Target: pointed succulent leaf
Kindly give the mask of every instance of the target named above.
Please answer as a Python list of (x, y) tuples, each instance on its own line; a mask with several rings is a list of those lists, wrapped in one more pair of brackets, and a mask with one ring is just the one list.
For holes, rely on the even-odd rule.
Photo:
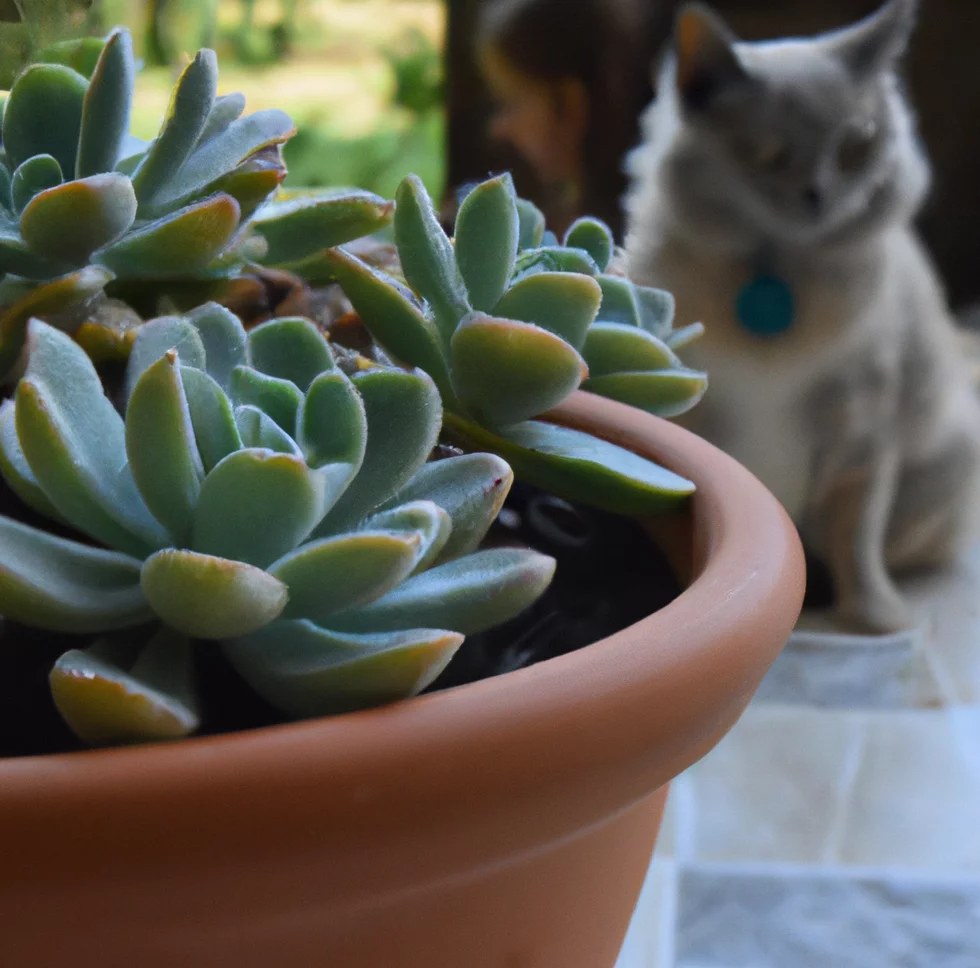
[(26, 375), (19, 384), (16, 395), (16, 425), (23, 452), (40, 486), (65, 520), (91, 537), (138, 557), (167, 543), (167, 533), (151, 515), (138, 492), (126, 459), (124, 425), (121, 417), (104, 394), (97, 373), (83, 350), (70, 337), (35, 319), (29, 325), (30, 358)]
[(675, 417), (689, 410), (701, 400), (707, 388), (707, 377), (705, 373), (684, 368), (675, 368), (655, 371), (633, 372), (619, 372), (591, 378), (583, 385), (586, 390), (627, 404), (665, 418)]
[(513, 482), (513, 473), (507, 462), (493, 454), (475, 453), (426, 463), (385, 507), (396, 508), (403, 503), (424, 500), (433, 502), (449, 514), (453, 526), (448, 539), (437, 559), (443, 561), (467, 554), (477, 548), (502, 507)]
[(589, 368), (590, 379), (628, 370), (658, 370), (679, 367), (680, 362), (674, 353), (664, 342), (642, 329), (629, 325), (617, 323), (596, 323), (589, 329), (583, 353)]
[(284, 317), (264, 323), (251, 329), (248, 335), (248, 362), (257, 370), (270, 376), (292, 381), (305, 393), (320, 373), (336, 369), (333, 357), (326, 339), (313, 322), (301, 317)]
[(63, 173), (74, 173), (84, 100), (89, 82), (72, 68), (54, 64), (36, 64), (27, 68), (14, 83), (4, 109), (3, 124), (3, 146), (9, 166), (16, 167), (34, 155), (49, 154), (57, 160)]
[(301, 458), (268, 450), (249, 448), (230, 454), (209, 473), (203, 484), (198, 503), (191, 548), (202, 553), (238, 560), (264, 568), (294, 548), (308, 536), (323, 516), (327, 498), (325, 476), (318, 471), (311, 470)]
[[(165, 210), (194, 199), (216, 180), (262, 149), (283, 143), (295, 133), (295, 128), (289, 116), (280, 110), (271, 109), (258, 111), (233, 121), (225, 129), (198, 145), (177, 172), (168, 175), (168, 180), (147, 204), (159, 210)], [(142, 172), (142, 167), (134, 179)]]
[(165, 118), (159, 134), (152, 144), (132, 177), (141, 212), (151, 212), (156, 202), (185, 164), (204, 130), (215, 100), (218, 72), (216, 55), (210, 50), (204, 49), (199, 51), (182, 73), (173, 89)]
[(636, 516), (653, 514), (677, 507), (694, 492), (694, 484), (666, 469), (625, 449), (583, 432), (539, 421), (527, 421), (497, 433), (447, 413), (446, 426), (451, 438), (469, 447), (492, 451), (507, 460), (520, 480), (565, 499), (616, 513)]
[(98, 261), (120, 275), (146, 279), (178, 277), (203, 270), (229, 245), (239, 225), (240, 211), (238, 203), (229, 195), (217, 194), (132, 231), (97, 255)]
[(198, 450), (205, 472), (209, 472), (229, 453), (242, 448), (243, 443), (238, 430), (231, 402), (219, 385), (212, 377), (200, 370), (189, 366), (181, 366), (181, 380), (188, 406), (192, 426)]
[(29, 248), (38, 254), (56, 261), (77, 265), (84, 264), (93, 252), (121, 237), (134, 222), (136, 210), (136, 199), (129, 179), (117, 173), (108, 173), (75, 180), (37, 193), (25, 207), (20, 218), (20, 231)]
[(15, 365), (24, 345), (27, 325), (30, 318), (66, 313), (85, 306), (100, 293), (113, 276), (111, 272), (100, 267), (89, 266), (30, 290), (6, 309), (0, 311), (0, 377), (4, 376)]
[(334, 190), (321, 190), (274, 200), (267, 205), (255, 220), (256, 228), (268, 242), (268, 252), (262, 261), (270, 266), (296, 261), (318, 250), (331, 248), (374, 233), (391, 222), (394, 205), (379, 196), (365, 191), (341, 192)]
[(135, 72), (132, 42), (129, 32), (124, 29), (115, 29), (105, 43), (93, 72), (84, 98), (75, 176), (79, 178), (113, 171), (122, 151), (124, 139), (128, 133)]
[(178, 546), (186, 545), (193, 525), (194, 513), (204, 476), (204, 468), (197, 447), (187, 399), (184, 392), (177, 352), (172, 350), (146, 369), (137, 381), (129, 400), (126, 415), (126, 447), (132, 473), (143, 499), (155, 518), (164, 525)]
[(251, 405), (260, 409), (291, 437), (295, 437), (297, 432), (297, 415), (304, 398), (302, 393), (296, 385), (290, 381), (270, 376), (248, 366), (238, 366), (233, 370), (230, 388), (231, 397), (237, 405)]
[(331, 619), (331, 627), (341, 631), (356, 632), (392, 631), (420, 626), (446, 628), (465, 634), (473, 634), (510, 620), (529, 606), (545, 591), (554, 575), (555, 559), (528, 549), (503, 548), (477, 552), (441, 565), (408, 579), (383, 597), (368, 605), (335, 615)]
[(216, 98), (196, 146), (199, 147), (226, 130), (236, 120), (242, 115), (246, 106), (246, 98), (241, 92), (234, 92)]
[(640, 324), (644, 330), (659, 338), (665, 338), (671, 331), (675, 310), (675, 301), (673, 296), (670, 292), (652, 287), (636, 286), (635, 292), (640, 311)]
[(355, 387), (345, 375), (338, 371), (323, 373), (314, 380), (301, 404), (297, 420), (297, 440), (310, 466), (315, 468), (331, 463), (347, 463), (356, 471), (363, 461), (367, 444), (367, 418), (363, 402)]
[(185, 314), (184, 318), (198, 330), (205, 350), (207, 372), (223, 389), (228, 390), (232, 371), (235, 367), (246, 362), (247, 348), (247, 336), (240, 319), (224, 306), (214, 302), (208, 302)]
[(612, 258), (614, 244), (611, 230), (605, 223), (598, 219), (586, 216), (578, 219), (568, 228), (563, 242), (564, 246), (582, 249), (588, 252), (595, 261), (601, 272), (605, 272)]
[[(247, 160), (211, 183), (203, 190), (202, 194), (223, 193), (235, 198), (239, 205), (243, 224), (269, 200), (286, 176), (286, 168), (278, 154), (267, 154), (263, 153)], [(265, 260), (268, 246), (263, 240), (260, 259)], [(249, 238), (256, 243), (263, 238), (257, 235)]]
[(145, 370), (172, 350), (176, 350), (180, 361), (184, 365), (204, 370), (206, 361), (204, 345), (198, 330), (185, 319), (175, 316), (162, 316), (148, 321), (140, 327), (133, 343), (127, 365), (125, 377), (126, 399), (130, 397), (137, 382)]
[(197, 731), (200, 721), (192, 687), (192, 651), (189, 639), (168, 629), (162, 629), (149, 641), (131, 670), (127, 671), (101, 657), (96, 650), (70, 650), (59, 658), (49, 676), (52, 697), (60, 715), (79, 738), (91, 745), (115, 745), (150, 741), (180, 739)]
[(704, 334), (705, 328), (701, 322), (696, 322), (671, 332), (665, 337), (666, 344), (676, 352), (698, 339)]
[(10, 619), (47, 630), (71, 633), (84, 633), (136, 626), (152, 619), (152, 614), (139, 586), (140, 561), (129, 556), (57, 537), (0, 515), (0, 613)]
[(593, 259), (585, 250), (552, 245), (523, 251), (518, 255), (515, 265), (514, 282), (539, 272), (574, 272), (595, 277), (599, 274), (599, 268)]
[(62, 184), (63, 176), (60, 165), (52, 155), (42, 154), (30, 157), (15, 169), (11, 177), (10, 197), (14, 212), (20, 214), (35, 195), (45, 190)]
[(11, 174), (5, 166), (0, 163), (0, 216), (4, 216), (14, 211), (11, 192)]
[(422, 540), (417, 532), (377, 531), (360, 531), (307, 544), (271, 565), (267, 570), (286, 585), (289, 592), (289, 601), (282, 614), (283, 619), (304, 618), (323, 624), (334, 613), (373, 601), (395, 587), (411, 574), (418, 560)]
[(59, 64), (70, 68), (87, 78), (92, 77), (107, 41), (103, 38), (93, 37), (79, 37), (54, 43), (39, 52), (34, 58), (36, 63)]
[(533, 203), (526, 199), (518, 198), (517, 202), (519, 221), (519, 242), (518, 247), (519, 251), (536, 248), (541, 246), (545, 231), (545, 216)]
[(463, 321), (452, 340), (452, 376), (457, 396), (478, 420), (491, 426), (506, 426), (547, 411), (577, 389), (588, 373), (585, 363), (575, 349), (559, 337), (531, 324), (494, 318), (475, 312)]
[(407, 289), (386, 273), (371, 267), (341, 249), (334, 249), (324, 254), (337, 280), (372, 336), (382, 348), (394, 358), (408, 365), (416, 366), (430, 374), (444, 394), (450, 389), (449, 373), (438, 328), (423, 312)]
[(285, 606), (288, 596), (285, 586), (262, 569), (239, 560), (229, 560), (188, 550), (164, 549), (147, 558), (142, 567), (141, 585), (147, 600), (157, 615), (171, 628), (194, 638), (217, 639), (232, 638), (253, 632), (277, 618)]
[(516, 197), (511, 176), (507, 173), (481, 183), (469, 193), (460, 206), (455, 225), (455, 256), (457, 265), (466, 287), (470, 304), (474, 309), (487, 312), (491, 311), (503, 294), (513, 272), (519, 241), (519, 220)]
[(72, 267), (64, 263), (55, 262), (32, 251), (25, 245), (18, 230), (14, 226), (0, 224), (0, 272), (39, 281), (70, 272)]
[(417, 176), (409, 175), (402, 182), (396, 192), (396, 207), (394, 219), (394, 232), (402, 269), (408, 284), (431, 305), (443, 341), (447, 343), (461, 318), (471, 309), (463, 280), (458, 270), (452, 244), (440, 225), (425, 187)]
[(236, 425), (243, 447), (253, 449), (266, 449), (278, 453), (301, 457), (302, 451), (292, 436), (286, 433), (275, 421), (259, 408), (253, 405), (246, 404), (236, 408), (234, 412)]
[(417, 695), (430, 685), (445, 668), (465, 638), (456, 632), (436, 629), (415, 629), (368, 635), (346, 634), (324, 629), (311, 622), (280, 620), (245, 638), (224, 644), (223, 648), (234, 667), (258, 694), (293, 717), (309, 717), (346, 712), (381, 705)]
[(420, 536), (421, 541), (413, 571), (422, 571), (434, 564), (439, 557), (451, 534), (452, 520), (446, 511), (430, 500), (418, 500), (405, 503), (393, 508), (373, 514), (361, 523), (358, 530), (375, 531), (395, 531)]
[(602, 292), (595, 279), (586, 275), (564, 272), (541, 272), (520, 280), (504, 293), (494, 310), (495, 316), (534, 324), (562, 338), (577, 350), (581, 350), (589, 327), (595, 318), (602, 298)]
[(622, 277), (607, 275), (600, 275), (597, 280), (602, 289), (602, 300), (598, 314), (598, 321), (611, 322), (641, 327), (641, 312), (637, 296), (637, 287), (628, 279)]
[(18, 498), (30, 507), (49, 518), (60, 519), (58, 513), (39, 485), (26, 460), (17, 437), (15, 418), (15, 406), (13, 400), (6, 400), (0, 407), (0, 475)]
[(399, 490), (424, 463), (438, 439), (442, 418), (442, 405), (438, 392), (430, 378), (421, 371), (408, 372), (377, 367), (355, 375), (353, 381), (364, 403), (368, 427), (366, 451), (356, 482), (340, 499), (323, 521), (316, 534), (323, 535), (351, 526)]

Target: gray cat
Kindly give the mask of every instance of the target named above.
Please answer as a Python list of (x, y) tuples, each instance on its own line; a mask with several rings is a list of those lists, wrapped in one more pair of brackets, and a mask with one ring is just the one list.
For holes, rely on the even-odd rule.
[(680, 320), (703, 320), (707, 333), (688, 352), (690, 364), (708, 370), (712, 387), (687, 424), (749, 467), (784, 503), (811, 549), (831, 567), (842, 617), (848, 624), (880, 632), (908, 627), (909, 615), (892, 577), (900, 571), (945, 564), (957, 553), (980, 507), (980, 404), (936, 273), (910, 225), (929, 187), (929, 170), (895, 72), (914, 25), (916, 0), (893, 0), (864, 22), (820, 37), (761, 43), (740, 43), (708, 8), (690, 4), (679, 14), (674, 48), (662, 67), (658, 97), (645, 116), (645, 142), (629, 159), (627, 258), (635, 279), (673, 291)]

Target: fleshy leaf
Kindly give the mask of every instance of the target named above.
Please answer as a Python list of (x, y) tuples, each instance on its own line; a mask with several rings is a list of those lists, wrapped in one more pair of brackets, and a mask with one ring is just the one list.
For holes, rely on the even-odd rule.
[(596, 263), (601, 272), (605, 272), (612, 257), (614, 244), (612, 234), (608, 226), (602, 220), (587, 216), (577, 219), (567, 230), (563, 243), (565, 246), (577, 248), (587, 251)]
[(589, 329), (583, 353), (589, 367), (590, 379), (628, 370), (660, 370), (681, 366), (680, 361), (667, 345), (644, 330), (633, 326), (615, 323), (596, 323)]
[(120, 157), (124, 140), (128, 132), (135, 71), (132, 43), (128, 30), (118, 29), (111, 33), (102, 50), (92, 75), (84, 98), (75, 176), (80, 178), (112, 171)]
[(527, 277), (514, 284), (502, 297), (494, 310), (494, 316), (531, 323), (560, 337), (577, 350), (581, 350), (586, 338), (586, 334), (598, 311), (603, 293), (594, 278), (586, 275), (564, 272), (540, 272)]
[(268, 252), (262, 261), (272, 266), (299, 260), (318, 250), (331, 248), (376, 232), (391, 222), (394, 205), (379, 196), (366, 191), (342, 192), (335, 190), (321, 190), (274, 200), (269, 203), (255, 220), (255, 226), (268, 242)]
[(503, 294), (513, 272), (518, 246), (520, 229), (516, 198), (511, 176), (507, 173), (481, 183), (467, 195), (460, 207), (455, 224), (455, 255), (458, 268), (466, 287), (470, 305), (476, 310), (490, 312)]
[(88, 85), (87, 80), (75, 71), (62, 65), (36, 64), (27, 68), (14, 83), (4, 109), (2, 141), (8, 164), (14, 168), (33, 155), (50, 154), (57, 160), (63, 173), (74, 173), (84, 100)]
[(10, 619), (51, 631), (74, 633), (96, 632), (139, 625), (151, 619), (152, 614), (139, 585), (140, 561), (129, 556), (57, 537), (0, 515), (0, 613)]
[(450, 535), (439, 556), (439, 560), (449, 560), (471, 552), (477, 548), (503, 505), (512, 484), (514, 475), (507, 462), (493, 454), (475, 453), (426, 463), (385, 507), (395, 508), (406, 502), (424, 500), (432, 501), (450, 515), (452, 526)]
[(339, 500), (316, 531), (317, 535), (326, 535), (352, 525), (398, 491), (424, 463), (438, 439), (442, 418), (441, 399), (430, 377), (420, 371), (409, 372), (377, 368), (354, 375), (353, 381), (364, 403), (368, 430), (366, 452), (355, 483)]
[(583, 388), (591, 392), (625, 403), (661, 417), (675, 417), (690, 409), (700, 401), (707, 388), (707, 377), (705, 373), (684, 368), (638, 372), (620, 372), (588, 379)]
[(232, 638), (253, 632), (277, 618), (286, 604), (288, 593), (283, 584), (263, 570), (241, 561), (234, 561), (186, 550), (166, 549), (149, 557), (142, 567), (141, 584), (146, 598), (158, 616), (173, 629), (195, 638), (215, 639)]
[(448, 541), (452, 528), (452, 520), (446, 511), (430, 500), (418, 500), (402, 504), (389, 510), (383, 510), (365, 519), (359, 526), (358, 530), (369, 531), (396, 531), (420, 536), (421, 542), (413, 571), (421, 571), (434, 564)]
[(247, 352), (247, 336), (241, 321), (227, 308), (215, 302), (209, 302), (194, 309), (184, 316), (199, 332), (205, 351), (207, 373), (226, 391), (229, 386), (232, 372), (235, 367), (246, 362)]
[(54, 43), (38, 53), (34, 59), (37, 63), (61, 64), (74, 70), (86, 78), (91, 78), (106, 43), (105, 39), (94, 37), (80, 37)]
[(324, 629), (309, 621), (278, 621), (251, 635), (223, 645), (233, 666), (259, 695), (294, 717), (306, 717), (340, 713), (385, 704), (416, 695), (429, 686), (445, 668), (464, 640), (459, 633), (436, 629), (410, 629), (372, 635), (351, 635)]
[[(217, 179), (205, 188), (202, 194), (225, 193), (236, 199), (240, 207), (243, 224), (270, 199), (286, 176), (285, 166), (279, 155), (260, 153)], [(254, 244), (261, 243), (261, 253), (255, 258), (264, 260), (267, 246), (262, 236), (254, 235), (248, 238)]]
[(312, 383), (301, 405), (297, 419), (297, 440), (305, 455), (309, 466), (316, 468), (329, 463), (348, 463), (354, 472), (361, 467), (367, 443), (367, 418), (361, 398), (351, 381), (339, 371), (323, 373)]
[(336, 369), (327, 341), (313, 322), (301, 317), (288, 317), (273, 320), (255, 327), (248, 333), (248, 362), (257, 370), (270, 376), (293, 382), (304, 394), (320, 373)]
[(246, 106), (246, 98), (241, 92), (235, 92), (217, 97), (208, 116), (207, 121), (196, 146), (199, 147), (224, 131), (236, 120), (241, 116)]
[(694, 492), (694, 484), (666, 469), (625, 449), (583, 432), (539, 421), (527, 421), (497, 433), (451, 414), (445, 414), (446, 428), (452, 438), (472, 448), (492, 451), (507, 460), (520, 480), (560, 497), (619, 514), (640, 516), (659, 513), (676, 507)]
[(679, 329), (673, 331), (668, 334), (665, 339), (668, 346), (675, 352), (685, 347), (699, 338), (704, 334), (705, 328), (703, 324), (699, 322), (695, 322)]
[(194, 551), (245, 562), (263, 568), (298, 546), (311, 532), (323, 516), (327, 503), (327, 479), (321, 472), (309, 469), (301, 458), (268, 450), (249, 448), (230, 454), (209, 473), (202, 487), (197, 508), (192, 543)]
[(302, 451), (294, 439), (288, 434), (270, 417), (258, 407), (246, 404), (236, 408), (234, 412), (236, 425), (243, 447), (253, 449), (267, 449), (274, 452), (298, 457), (302, 457)]
[(17, 436), (15, 420), (15, 406), (12, 400), (6, 400), (0, 407), (0, 474), (14, 493), (26, 504), (45, 516), (55, 519), (59, 518), (58, 512), (40, 487), (24, 456)]
[(212, 377), (198, 369), (181, 365), (181, 378), (199, 453), (205, 472), (209, 472), (227, 455), (243, 446), (236, 422), (231, 402), (218, 384)]
[(131, 396), (133, 389), (143, 372), (173, 349), (177, 350), (181, 364), (201, 369), (205, 367), (205, 349), (198, 330), (183, 318), (172, 316), (165, 316), (150, 320), (140, 327), (130, 352), (125, 375), (125, 390), (127, 399)]
[(283, 619), (304, 618), (321, 623), (336, 612), (373, 601), (401, 583), (413, 570), (418, 560), (421, 544), (420, 535), (416, 532), (361, 531), (307, 544), (271, 565), (267, 570), (287, 586), (290, 600), (282, 614)]
[(542, 244), (545, 230), (545, 216), (533, 203), (526, 199), (518, 198), (517, 203), (519, 219), (519, 240), (518, 247), (519, 251), (536, 248)]
[(675, 313), (675, 301), (673, 295), (668, 291), (650, 287), (636, 286), (635, 293), (641, 313), (641, 325), (644, 330), (659, 338), (664, 338), (670, 333)]
[(64, 179), (60, 166), (53, 156), (45, 154), (33, 156), (22, 163), (12, 174), (10, 188), (10, 197), (14, 212), (19, 214), (38, 193), (62, 184)]
[(421, 626), (447, 628), (466, 634), (473, 634), (510, 620), (534, 602), (549, 585), (555, 570), (555, 559), (528, 549), (503, 548), (477, 552), (441, 565), (408, 579), (387, 595), (370, 604), (332, 617), (330, 626), (341, 631), (358, 632), (392, 631)]
[(304, 398), (302, 393), (292, 381), (274, 377), (247, 366), (238, 366), (233, 370), (230, 388), (232, 398), (237, 405), (251, 405), (259, 408), (283, 430), (293, 438), (297, 432), (297, 417)]
[(90, 650), (70, 650), (58, 659), (49, 677), (52, 696), (59, 713), (75, 734), (91, 745), (114, 745), (138, 742), (178, 739), (196, 732), (200, 723), (192, 688), (192, 645), (186, 638), (168, 629), (160, 629), (145, 647), (134, 666), (128, 672), (99, 655), (97, 645)]
[(19, 232), (13, 224), (0, 222), (0, 272), (40, 281), (68, 272), (72, 267), (64, 263), (56, 262), (35, 253), (26, 246), (20, 236)]
[(98, 254), (99, 261), (120, 275), (146, 279), (178, 277), (203, 270), (222, 252), (231, 240), (239, 226), (240, 210), (238, 203), (229, 195), (217, 194), (130, 232), (124, 237)]
[(188, 405), (181, 378), (181, 370), (176, 351), (171, 351), (145, 370), (137, 382), (130, 397), (126, 414), (126, 444), (130, 467), (141, 495), (156, 519), (164, 525), (178, 546), (185, 545), (190, 535), (197, 501), (204, 475), (204, 467), (199, 455)]
[(29, 248), (46, 258), (74, 265), (84, 264), (93, 252), (121, 237), (133, 223), (136, 211), (136, 199), (129, 179), (117, 173), (95, 175), (63, 184), (40, 192), (27, 204), (20, 217), (20, 231)]
[(641, 323), (641, 313), (637, 295), (637, 289), (631, 281), (622, 277), (601, 274), (597, 279), (602, 289), (602, 301), (598, 314), (598, 320), (604, 322), (612, 322), (640, 327)]
[(551, 245), (546, 245), (538, 248), (525, 250), (518, 255), (515, 265), (514, 282), (539, 272), (574, 272), (595, 277), (599, 275), (599, 268), (590, 255), (584, 250)]
[(559, 337), (531, 324), (499, 319), (476, 313), (463, 320), (452, 341), (452, 375), (457, 395), (468, 409), (479, 421), (491, 426), (506, 426), (547, 411), (577, 389), (588, 373), (585, 363), (575, 349)]
[(64, 519), (93, 538), (137, 556), (166, 544), (169, 536), (149, 512), (136, 487), (126, 459), (124, 422), (103, 392), (99, 377), (84, 351), (66, 335), (35, 319), (29, 325), (30, 360), (26, 376), (21, 381), (16, 392), (16, 425), (23, 452), (39, 484)]
[(467, 298), (465, 286), (458, 270), (452, 245), (439, 223), (425, 187), (417, 176), (409, 175), (401, 183), (396, 193), (396, 207), (394, 219), (394, 232), (402, 269), (408, 282), (431, 306), (443, 341), (447, 344), (459, 321), (471, 308)]

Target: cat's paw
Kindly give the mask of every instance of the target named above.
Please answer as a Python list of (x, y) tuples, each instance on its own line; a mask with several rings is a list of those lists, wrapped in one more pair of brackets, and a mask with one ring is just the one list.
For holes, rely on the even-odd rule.
[(837, 608), (838, 617), (845, 623), (856, 631), (875, 634), (888, 634), (908, 630), (916, 625), (915, 617), (897, 590), (881, 590), (872, 593), (868, 592), (841, 598)]

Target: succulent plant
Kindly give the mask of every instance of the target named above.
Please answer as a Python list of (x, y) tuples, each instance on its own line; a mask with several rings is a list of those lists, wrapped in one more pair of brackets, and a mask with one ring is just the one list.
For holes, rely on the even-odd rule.
[(688, 495), (693, 486), (661, 468), (584, 434), (529, 419), (547, 412), (580, 386), (663, 416), (675, 416), (697, 403), (706, 388), (705, 374), (684, 367), (669, 343), (681, 343), (684, 331), (672, 333), (673, 300), (666, 292), (634, 285), (629, 279), (606, 272), (614, 250), (608, 227), (595, 219), (581, 219), (571, 227), (562, 245), (545, 243), (544, 218), (532, 205), (516, 197), (509, 174), (473, 187), (460, 204), (452, 241), (441, 228), (424, 187), (413, 175), (405, 179), (397, 192), (394, 231), (405, 284), (338, 247), (317, 260), (321, 270), (339, 281), (374, 339), (394, 359), (426, 370), (439, 386), (447, 411), (447, 426), (468, 443), (505, 453), (519, 475), (563, 495), (618, 510), (641, 513)]
[(49, 47), (16, 78), (3, 111), (3, 162), (0, 169), (0, 307), (0, 377), (12, 369), (22, 349), (27, 319), (39, 312), (24, 312), (17, 303), (37, 289), (51, 289), (56, 324), (71, 330), (91, 300), (95, 281), (151, 281), (215, 279), (233, 275), (266, 250), (304, 256), (302, 246), (335, 245), (372, 231), (390, 221), (391, 205), (364, 192), (346, 196), (308, 194), (279, 201), (261, 216), (267, 244), (251, 232), (253, 215), (268, 201), (286, 175), (279, 146), (295, 132), (291, 119), (282, 111), (266, 110), (244, 115), (245, 99), (240, 93), (217, 97), (217, 63), (213, 50), (200, 50), (177, 80), (161, 131), (149, 144), (128, 133), (135, 72), (131, 38), (125, 29), (116, 29), (104, 40), (86, 38)]
[(426, 463), (440, 432), (442, 410), (438, 391), (425, 373), (336, 358), (320, 331), (305, 319), (279, 319), (246, 331), (230, 311), (211, 303), (184, 317), (161, 317), (141, 326), (130, 355), (117, 407), (106, 395), (90, 359), (72, 338), (35, 318), (28, 326), (29, 363), (13, 398), (0, 406), (0, 473), (22, 501), (53, 522), (49, 531), (0, 516), (0, 614), (36, 628), (96, 637), (92, 644), (63, 654), (49, 676), (56, 707), (73, 730), (88, 743), (114, 743), (187, 735), (200, 724), (192, 669), (196, 639), (215, 640), (250, 687), (291, 716), (308, 716), (372, 705), (413, 695), (431, 682), (468, 635), (508, 619), (533, 602), (549, 583), (555, 562), (531, 550), (509, 548), (476, 550), (510, 487), (512, 471), (500, 457), (477, 453)]

